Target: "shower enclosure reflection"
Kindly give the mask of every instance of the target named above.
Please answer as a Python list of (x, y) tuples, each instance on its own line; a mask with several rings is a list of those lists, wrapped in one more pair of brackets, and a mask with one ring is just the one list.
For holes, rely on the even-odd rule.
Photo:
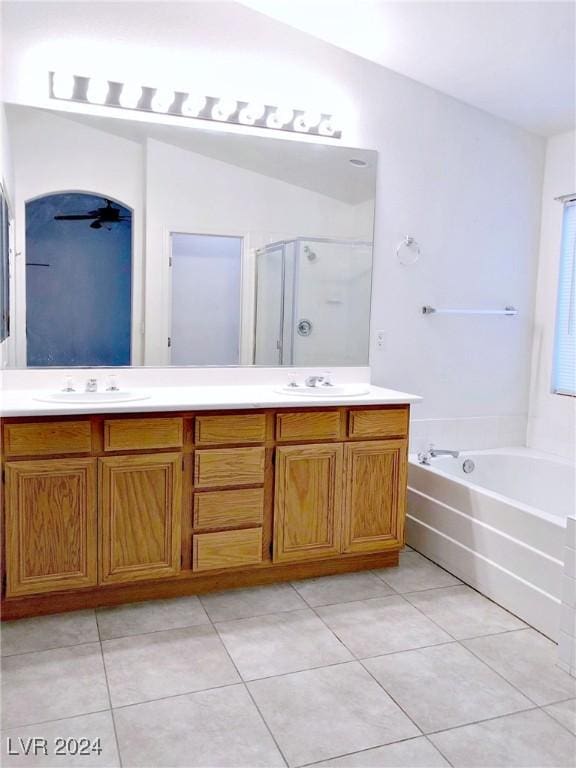
[(256, 253), (257, 285), (254, 363), (264, 365), (363, 365), (368, 357), (372, 255), (372, 243), (366, 241), (302, 238), (269, 244)]

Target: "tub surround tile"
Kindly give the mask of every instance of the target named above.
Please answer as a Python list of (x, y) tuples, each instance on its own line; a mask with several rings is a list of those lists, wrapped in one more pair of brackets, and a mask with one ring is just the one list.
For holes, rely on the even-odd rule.
[(576, 698), (552, 704), (544, 708), (547, 713), (569, 730), (576, 736)]
[(166, 630), (206, 624), (211, 623), (198, 597), (193, 596), (128, 604), (110, 608), (97, 609), (97, 619), (100, 636), (102, 640)]
[(420, 737), (363, 751), (315, 764), (315, 768), (443, 768), (450, 765), (425, 737)]
[(399, 566), (391, 568), (381, 569), (374, 572), (381, 579), (398, 593), (406, 593), (461, 584), (461, 581), (416, 552), (401, 552), (399, 560)]
[(455, 768), (547, 768), (568, 768), (575, 765), (576, 739), (544, 712), (540, 710), (532, 710), (436, 734), (430, 736), (432, 743), (437, 746)]
[[(13, 731), (2, 732), (2, 757), (1, 764), (6, 768), (68, 768), (119, 768), (120, 765), (111, 711), (105, 711), (97, 713), (43, 723), (38, 725), (17, 728)], [(84, 755), (55, 755), (56, 739), (87, 739), (94, 745), (99, 744), (102, 753), (92, 751)], [(47, 739), (47, 755), (40, 751), (34, 755), (34, 747), (25, 755), (22, 744), (26, 747), (26, 740), (36, 738)]]
[(533, 707), (533, 703), (467, 650), (458, 644), (454, 643), (449, 645), (431, 647), (365, 660), (363, 664), (390, 694), (393, 698), (424, 732), (428, 733)]
[(463, 585), (406, 594), (406, 599), (457, 639), (464, 639), (493, 634), (528, 627), (522, 621), (469, 587)]
[(209, 766), (232, 768), (273, 768), (286, 765), (259, 713), (243, 685), (200, 692), (123, 708), (114, 712), (123, 767), (153, 768), (205, 768)]
[(290, 766), (299, 766), (421, 735), (416, 727), (359, 663), (354, 662), (247, 683), (248, 687)]
[(374, 574), (368, 571), (314, 578), (292, 583), (294, 587), (308, 605), (313, 607), (381, 597), (393, 594), (393, 590)]
[(202, 595), (200, 599), (211, 620), (215, 622), (246, 618), (306, 608), (306, 604), (289, 584), (276, 584), (268, 586), (234, 590)]
[(1, 697), (2, 701), (2, 728), (9, 728), (90, 713), (110, 708), (100, 644), (91, 643), (6, 657), (2, 659)]
[(1, 628), (1, 656), (7, 656), (29, 652), (46, 650), (92, 642), (97, 642), (99, 638), (94, 610), (83, 610), (79, 611), (4, 622)]
[(112, 705), (118, 707), (154, 699), (228, 685), (239, 682), (239, 677), (215, 630), (210, 626), (199, 626), (103, 641), (102, 645)]
[(449, 642), (453, 639), (445, 632), (400, 596), (392, 596), (327, 606), (317, 608), (317, 613), (355, 656), (362, 658)]
[(222, 640), (244, 680), (250, 680), (349, 661), (353, 658), (346, 648), (310, 609), (302, 610), (219, 623), (215, 625)]
[(576, 680), (557, 666), (557, 646), (532, 628), (518, 631), (467, 640), (462, 643), (470, 650), (538, 705), (542, 705), (565, 699), (576, 695)]

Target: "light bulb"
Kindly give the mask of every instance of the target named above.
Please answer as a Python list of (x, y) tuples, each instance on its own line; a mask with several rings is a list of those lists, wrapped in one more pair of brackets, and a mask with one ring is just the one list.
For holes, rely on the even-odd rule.
[(226, 121), (237, 109), (237, 102), (231, 99), (220, 99), (214, 106), (212, 110), (212, 117), (217, 120)]
[(245, 124), (252, 125), (264, 115), (265, 107), (263, 104), (253, 103), (249, 103), (246, 107), (241, 110), (239, 116), (240, 122)]
[(142, 94), (142, 86), (131, 83), (124, 83), (119, 98), (119, 102), (122, 107), (133, 109), (137, 107)]
[(89, 102), (97, 104), (104, 104), (107, 100), (109, 89), (109, 85), (108, 81), (99, 79), (90, 79), (87, 90), (87, 98)]
[(174, 100), (174, 93), (175, 92), (161, 89), (157, 89), (151, 101), (151, 107), (154, 112), (167, 112), (171, 106)]
[(75, 85), (75, 76), (67, 73), (53, 73), (52, 80), (52, 92), (54, 97), (61, 99), (71, 99), (73, 96)]
[(319, 112), (311, 111), (306, 111), (302, 117), (302, 119), (308, 127), (308, 129), (316, 127), (319, 123), (321, 119), (321, 116)]
[(206, 108), (206, 97), (192, 94), (189, 94), (184, 101), (181, 108), (182, 114), (189, 117), (195, 117)]
[(275, 108), (277, 109), (268, 116), (267, 121), (268, 127), (279, 129), (288, 124), (293, 120), (293, 110), (285, 108)]
[(340, 130), (336, 122), (333, 117), (328, 117), (320, 122), (318, 130), (320, 134), (329, 136), (333, 135)]

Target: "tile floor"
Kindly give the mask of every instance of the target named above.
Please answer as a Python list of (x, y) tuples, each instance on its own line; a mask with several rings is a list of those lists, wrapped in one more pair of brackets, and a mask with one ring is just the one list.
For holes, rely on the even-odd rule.
[[(44, 617), (2, 625), (2, 764), (6, 766), (115, 766), (212, 768), (298, 766), (414, 767), (459, 766), (566, 768), (576, 765), (576, 680), (557, 667), (554, 644), (417, 553), (405, 551), (398, 568), (329, 577), (272, 586)], [(66, 748), (93, 743), (99, 737), (102, 751), (81, 755), (54, 755), (55, 739), (70, 739)], [(23, 754), (34, 738), (46, 739), (48, 755)]]

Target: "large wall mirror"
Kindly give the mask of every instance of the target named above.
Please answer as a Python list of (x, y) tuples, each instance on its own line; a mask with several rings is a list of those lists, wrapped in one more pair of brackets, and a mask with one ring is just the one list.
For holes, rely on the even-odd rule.
[(373, 151), (192, 128), (145, 121), (7, 105), (15, 181), (15, 237), (18, 256), (14, 264), (13, 326), (8, 343), (9, 363), (16, 367), (163, 365), (262, 365), (327, 366), (366, 365), (368, 361), (373, 229), (377, 154)]

